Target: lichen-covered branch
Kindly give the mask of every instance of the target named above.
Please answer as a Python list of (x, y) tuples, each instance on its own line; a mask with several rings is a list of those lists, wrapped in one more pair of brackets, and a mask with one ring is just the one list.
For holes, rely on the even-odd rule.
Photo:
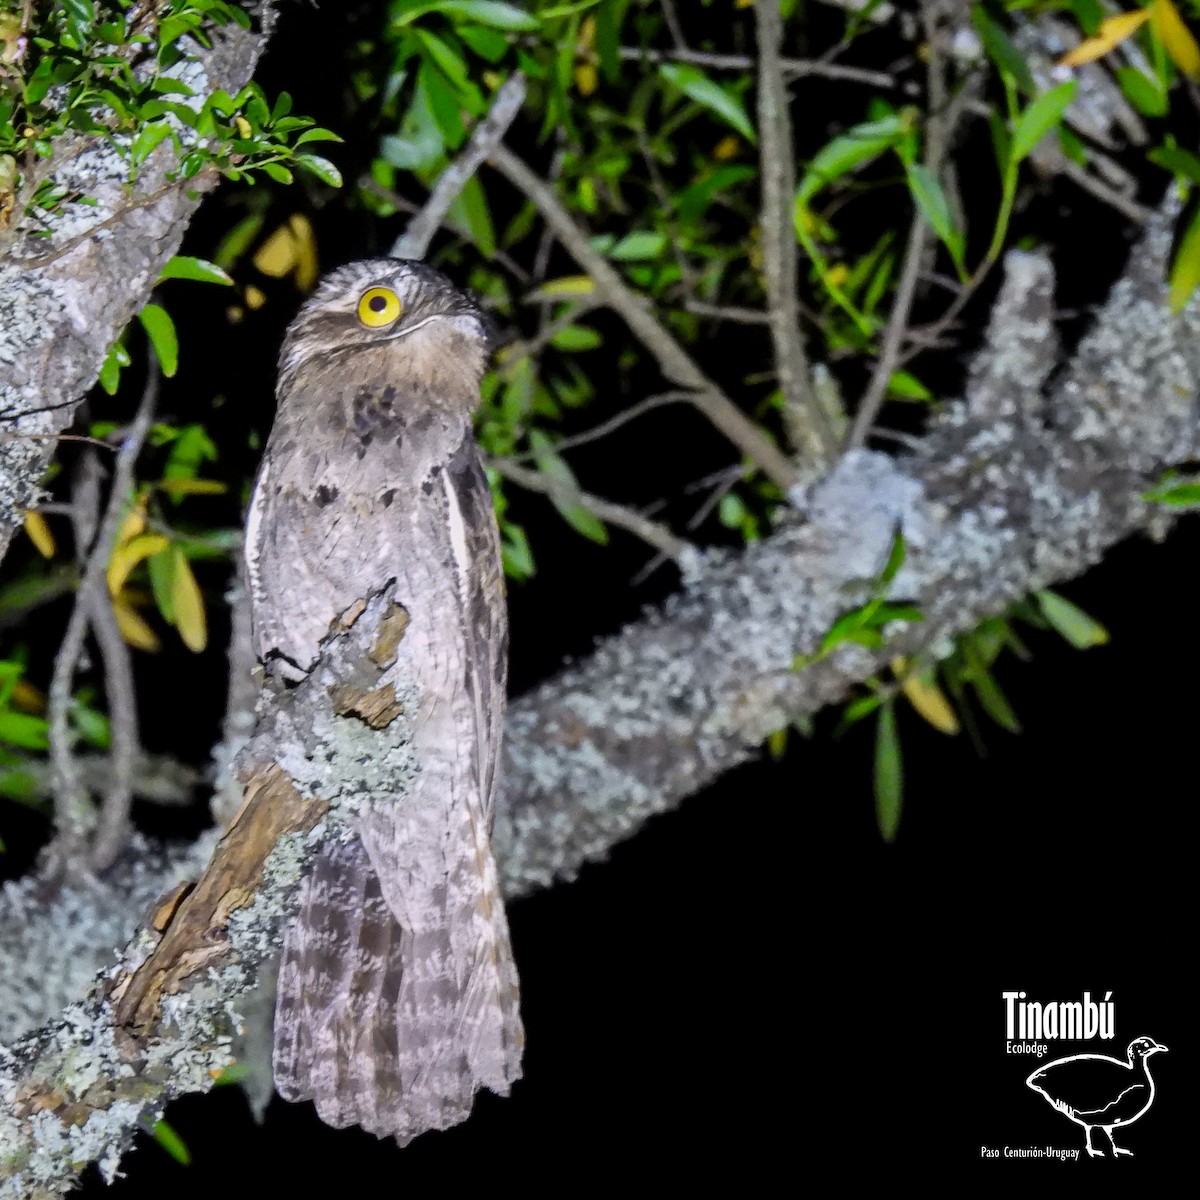
[[(0, 1199), (13, 1200), (64, 1194), (84, 1163), (95, 1161), (110, 1179), (140, 1125), (153, 1120), (173, 1096), (206, 1089), (233, 1060), (231, 1044), (242, 1023), (237, 1005), (256, 984), (261, 965), (275, 953), (296, 884), (312, 846), (344, 834), (350, 815), (366, 804), (402, 803), (415, 772), (403, 706), (412, 699), (402, 635), (408, 618), (393, 600), (391, 587), (362, 603), (327, 640), (321, 661), (304, 682), (292, 689), (270, 687), (264, 692), (256, 733), (238, 758), (244, 798), (197, 883), (180, 883), (158, 902), (147, 923), (85, 999), (69, 1004), (52, 1024), (0, 1045)], [(37, 910), (37, 896), (20, 887), (6, 890), (5, 908), (24, 903)], [(48, 906), (62, 908), (66, 888), (53, 893)], [(178, 862), (170, 862), (167, 872), (178, 878)], [(133, 887), (125, 893), (145, 896), (146, 889)]]
[[(47, 167), (51, 177), (80, 202), (65, 202), (47, 228), (27, 217), (15, 220), (0, 246), (0, 556), (6, 548), (21, 511), (35, 504), (37, 485), (55, 448), (55, 436), (72, 423), (76, 402), (93, 383), (109, 347), (146, 299), (164, 263), (175, 251), (203, 193), (215, 183), (216, 173), (209, 170), (190, 180), (168, 181), (167, 174), (176, 165), (169, 141), (151, 153), (133, 186), (128, 184), (129, 162), (107, 140), (77, 140)], [(195, 60), (187, 65), (189, 86), (200, 96), (220, 86), (234, 94), (250, 77), (267, 34), (228, 26), (213, 31), (211, 49), (197, 48)]]
[[(1160, 211), (1060, 382), (1047, 394), (1049, 260), (1019, 254), (1007, 262), (1014, 284), (1002, 290), (972, 386), (987, 390), (947, 409), (917, 451), (902, 459), (855, 450), (825, 481), (796, 495), (800, 518), (742, 553), (691, 555), (683, 593), (512, 705), (506, 732), (506, 758), (494, 842), (505, 891), (515, 896), (573, 875), (647, 820), (754, 755), (768, 733), (843, 696), (893, 655), (943, 651), (950, 639), (1029, 592), (1082, 572), (1122, 538), (1165, 521), (1143, 494), (1165, 468), (1200, 454), (1200, 303), (1172, 318), (1163, 284), (1173, 208)], [(238, 1002), (272, 947), (304, 854), (302, 831), (328, 802), (338, 811), (381, 788), (402, 798), (410, 765), (400, 738), (382, 755), (361, 744), (372, 731), (329, 710), (329, 686), (365, 664), (344, 651), (312, 684), (268, 699), (259, 734), (242, 759), (249, 796), (199, 888), (158, 908), (159, 932), (143, 931), (88, 999), (13, 1042), (14, 1008), (28, 1021), (34, 1012), (27, 989), (62, 989), (20, 965), (29, 936), (61, 947), (80, 896), (28, 880), (0, 891), (0, 979), (18, 981), (0, 992), (0, 1197), (47, 1195), (89, 1157), (112, 1171), (139, 1120), (181, 1092), (205, 1089), (225, 1061)], [(836, 617), (859, 601), (877, 576), (899, 527), (909, 554), (892, 592), (920, 604), (926, 620), (900, 629), (881, 653), (846, 645), (797, 674), (794, 656), (812, 652)], [(129, 881), (133, 865), (106, 880), (114, 904), (151, 892)], [(379, 597), (357, 625), (359, 651), (381, 616)], [(377, 694), (380, 680), (363, 678), (350, 687)], [(268, 853), (280, 829), (284, 850)]]

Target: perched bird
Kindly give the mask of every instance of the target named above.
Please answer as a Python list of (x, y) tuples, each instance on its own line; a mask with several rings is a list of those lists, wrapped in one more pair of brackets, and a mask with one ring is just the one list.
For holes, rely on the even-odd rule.
[(1087, 1054), (1057, 1060), (1035, 1070), (1026, 1080), (1029, 1087), (1043, 1094), (1053, 1107), (1084, 1128), (1087, 1153), (1091, 1156), (1103, 1156), (1103, 1151), (1092, 1147), (1092, 1132), (1096, 1127), (1103, 1131), (1114, 1155), (1132, 1155), (1133, 1151), (1117, 1147), (1112, 1137), (1112, 1129), (1132, 1123), (1146, 1112), (1154, 1100), (1155, 1090), (1146, 1060), (1155, 1053), (1169, 1049), (1147, 1037), (1139, 1037), (1128, 1046), (1126, 1063), (1107, 1056)]
[(333, 620), (395, 579), (397, 600), (410, 614), (404, 640), (420, 691), (416, 711), (409, 714), (420, 770), (411, 794), (398, 803), (376, 804), (357, 817), (357, 839), (320, 850), (301, 886), (299, 913), (286, 932), (277, 996), (274, 1062), (276, 1087), (287, 1100), (313, 1099), (323, 1120), (338, 1127), (353, 1124), (399, 1141), (464, 1120), (481, 1086), (505, 1095), (519, 1075), (524, 1036), (518, 1012), (518, 983), (489, 840), (506, 683), (507, 618), (493, 502), (470, 426), (489, 349), (484, 321), (474, 300), (420, 262), (378, 258), (338, 268), (321, 282), (286, 333), (281, 354), (276, 415), (248, 513), (246, 551), (256, 652), (266, 669), (294, 682), (311, 670)]

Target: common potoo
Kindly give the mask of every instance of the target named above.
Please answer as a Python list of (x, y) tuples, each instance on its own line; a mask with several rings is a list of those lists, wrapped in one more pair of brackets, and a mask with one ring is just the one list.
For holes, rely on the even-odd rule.
[(410, 615), (404, 638), (420, 694), (411, 722), (420, 770), (411, 794), (396, 802), (374, 805), (357, 817), (357, 839), (321, 850), (301, 886), (300, 909), (286, 934), (277, 996), (274, 1065), (276, 1087), (287, 1100), (312, 1098), (326, 1123), (356, 1125), (400, 1141), (465, 1120), (480, 1086), (504, 1094), (519, 1075), (524, 1035), (518, 1013), (518, 984), (489, 838), (506, 680), (507, 618), (492, 498), (470, 427), (488, 347), (477, 305), (439, 273), (418, 262), (380, 258), (352, 264), (326, 276), (289, 328), (281, 351), (277, 413), (251, 503), (246, 540), (256, 650), (266, 669), (294, 681), (311, 670), (332, 621), (396, 579), (396, 597)]

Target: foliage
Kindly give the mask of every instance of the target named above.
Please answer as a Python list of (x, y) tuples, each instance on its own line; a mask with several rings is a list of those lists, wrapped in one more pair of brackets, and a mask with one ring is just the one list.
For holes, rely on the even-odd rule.
[[(295, 112), (288, 92), (196, 93), (191, 58), (219, 26), (246, 25), (246, 11), (226, 0), (79, 0), (27, 9), (15, 0), (0, 0), (0, 232), (27, 206), (49, 218), (69, 200), (51, 181), (56, 153), (81, 139), (115, 148), (135, 181), (153, 153), (172, 155), (168, 181), (218, 172), (234, 184), (221, 198), (221, 228), (165, 270), (154, 297), (108, 353), (90, 434), (108, 440), (128, 409), (145, 345), (169, 379), (201, 351), (177, 316), (180, 278), (225, 286), (230, 322), (246, 322), (313, 288), (331, 224), (319, 228), (324, 187), (352, 179), (344, 200), (383, 250), (488, 110), (497, 87), (519, 67), (531, 88), (519, 135), (531, 161), (602, 255), (772, 440), (790, 448), (787, 403), (766, 364), (770, 345), (749, 314), (766, 306), (753, 11), (734, 0), (704, 0), (688, 14), (704, 32), (681, 55), (660, 0), (388, 0), (356, 34), (351, 93), (334, 125), (353, 138), (332, 164), (311, 149), (340, 135)], [(809, 358), (850, 394), (882, 354), (902, 290), (905, 247), (918, 227), (931, 248), (920, 311), (924, 326), (943, 335), (982, 288), (1004, 251), (1033, 237), (1024, 202), (1051, 187), (1033, 166), (1058, 155), (1089, 171), (1099, 151), (1071, 125), (1082, 66), (1106, 73), (1150, 126), (1152, 144), (1123, 151), (1123, 164), (1188, 189), (1200, 178), (1182, 108), (1200, 60), (1189, 24), (1197, 8), (1156, 0), (1117, 15), (1091, 0), (999, 0), (973, 5), (958, 57), (937, 63), (918, 45), (894, 79), (870, 77), (888, 33), (863, 16), (829, 17), (804, 53), (859, 65), (868, 75), (829, 106), (807, 107), (821, 81), (793, 74), (797, 183), (789, 198)], [(648, 500), (615, 466), (603, 475), (573, 452), (579, 435), (621, 416), (658, 387), (658, 366), (598, 305), (593, 280), (549, 238), (535, 204), (485, 167), (455, 201), (431, 259), (477, 291), (507, 340), (485, 382), (476, 431), (488, 457), (508, 576), (529, 580), (544, 552), (526, 514), (548, 501), (571, 529), (600, 549), (616, 539), (607, 523), (572, 495), (627, 487), (631, 504)], [(214, 598), (202, 562), (226, 557), (235, 540), (231, 512), (251, 484), (241, 451), (216, 434), (217, 395), (206, 410), (168, 415), (156, 427), (109, 566), (109, 587), (126, 641), (144, 653), (177, 642), (203, 652)], [(1017, 624), (1053, 627), (1073, 645), (1098, 644), (1100, 629), (1061, 598), (1044, 592), (963, 637), (941, 658), (898, 659), (845, 707), (845, 723), (877, 717), (877, 801), (881, 830), (893, 836), (899, 820), (904, 705), (944, 732), (978, 734), (977, 711), (1009, 731), (1020, 726), (992, 671), (1002, 652), (1022, 653)], [(785, 507), (780, 490), (747, 459), (703, 479), (688, 525), (702, 541), (748, 542), (768, 533)], [(39, 553), (0, 594), (0, 616), (31, 611), (74, 586), (76, 553), (62, 517), (33, 512), (25, 526)], [(906, 551), (901, 537), (866, 603), (841, 615), (808, 663), (851, 643), (877, 652), (894, 631), (920, 623), (920, 609), (889, 596)], [(913, 335), (885, 381), (880, 427), (915, 425), (946, 390)], [(1078, 26), (1078, 42), (1052, 79), (1032, 66), (1014, 30), (1030, 13), (1054, 12)], [(1172, 274), (1172, 303), (1185, 304), (1200, 279), (1200, 216), (1183, 230)], [(547, 498), (520, 498), (499, 467), (509, 460), (539, 473)], [(1196, 504), (1196, 482), (1181, 475), (1146, 497), (1176, 507)], [(787, 5), (786, 53), (799, 54), (802, 9)], [(34, 741), (40, 714), (10, 706), (15, 729)], [(931, 68), (943, 70), (946, 104), (932, 105)], [(13, 755), (39, 757), (41, 747), (9, 741)], [(18, 664), (28, 645), (19, 638), (3, 650)], [(947, 146), (939, 122), (959, 122)], [(712, 340), (739, 352), (705, 354)]]
[(132, 0), (72, 0), (61, 6), (44, 6), (37, 23), (25, 29), (22, 22), (29, 9), (6, 0), (0, 18), (0, 213), (8, 213), (18, 195), (26, 205), (53, 212), (68, 200), (87, 201), (56, 186), (43, 169), (65, 145), (64, 134), (104, 141), (128, 161), (131, 181), (161, 144), (172, 145), (176, 162), (167, 179), (191, 179), (206, 169), (215, 169), (233, 181), (263, 177), (286, 183), (297, 165), (336, 187), (341, 181), (332, 163), (299, 147), (315, 141), (338, 139), (306, 117), (291, 115), (291, 101), (285, 92), (271, 105), (256, 84), (249, 84), (233, 97), (220, 88), (201, 98), (186, 80), (198, 46), (207, 46), (213, 28), (232, 23), (248, 27), (251, 19), (243, 9), (224, 0), (170, 0), (153, 6)]

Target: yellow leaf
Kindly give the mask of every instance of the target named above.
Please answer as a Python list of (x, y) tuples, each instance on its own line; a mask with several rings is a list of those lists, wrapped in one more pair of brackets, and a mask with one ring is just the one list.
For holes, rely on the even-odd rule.
[(1096, 60), (1108, 53), (1134, 33), (1151, 15), (1150, 9), (1142, 9), (1113, 15), (1103, 20), (1094, 36), (1087, 38), (1059, 60), (1059, 66), (1079, 66)]
[(295, 244), (296, 261), (295, 284), (304, 293), (310, 293), (320, 275), (315, 233), (307, 217), (302, 214), (295, 214), (288, 220)]
[(587, 274), (561, 277), (546, 281), (526, 297), (527, 300), (538, 300), (548, 298), (561, 298), (587, 296), (593, 294), (595, 289), (594, 281)]
[(256, 310), (262, 307), (266, 302), (267, 298), (265, 293), (255, 285), (246, 285), (244, 296), (247, 307), (252, 310)]
[(1193, 80), (1200, 80), (1200, 47), (1171, 0), (1156, 0), (1151, 11), (1154, 30), (1167, 53), (1180, 71)]
[(107, 569), (107, 580), (110, 594), (115, 596), (120, 592), (134, 568), (144, 559), (169, 547), (170, 541), (162, 534), (141, 534), (123, 542), (119, 542), (110, 559)]
[(23, 712), (37, 714), (41, 714), (46, 711), (47, 701), (43, 692), (34, 685), (23, 679), (18, 679), (14, 685), (10, 699), (13, 707)]
[(116, 545), (119, 546), (144, 532), (146, 525), (145, 511), (140, 500), (125, 516), (118, 529)]
[(206, 618), (202, 596), (189, 563), (179, 547), (175, 546), (172, 551), (171, 599), (175, 617), (175, 624), (185, 645), (194, 652), (198, 653), (204, 650), (207, 640)]
[(285, 278), (295, 267), (297, 258), (295, 240), (292, 232), (288, 224), (283, 224), (268, 236), (253, 256), (253, 265), (264, 274), (274, 278)]
[(596, 91), (598, 83), (598, 72), (596, 66), (590, 63), (582, 63), (575, 68), (574, 75), (576, 86), (580, 95), (584, 97), (590, 96)]
[(45, 517), (40, 513), (33, 510), (26, 510), (24, 520), (24, 529), (38, 551), (42, 556), (48, 559), (53, 557), (56, 551), (56, 543)]
[(152, 652), (159, 650), (161, 643), (156, 633), (127, 601), (123, 596), (116, 596), (112, 601), (118, 627), (125, 641), (133, 647)]
[(936, 729), (948, 735), (958, 734), (960, 728), (957, 716), (952, 706), (930, 675), (924, 677), (908, 673), (908, 661), (902, 658), (893, 659), (891, 666), (900, 682), (901, 690), (917, 712)]
[(712, 156), (719, 161), (725, 161), (734, 157), (739, 153), (741, 146), (739, 139), (732, 135), (726, 135), (715, 145)]
[(243, 116), (239, 115), (234, 118), (234, 124), (240, 138), (243, 139), (250, 139), (253, 134), (252, 126), (248, 122)]
[(211, 495), (224, 494), (227, 490), (227, 486), (219, 481), (189, 478), (161, 479), (153, 486), (159, 490), (174, 495)]

